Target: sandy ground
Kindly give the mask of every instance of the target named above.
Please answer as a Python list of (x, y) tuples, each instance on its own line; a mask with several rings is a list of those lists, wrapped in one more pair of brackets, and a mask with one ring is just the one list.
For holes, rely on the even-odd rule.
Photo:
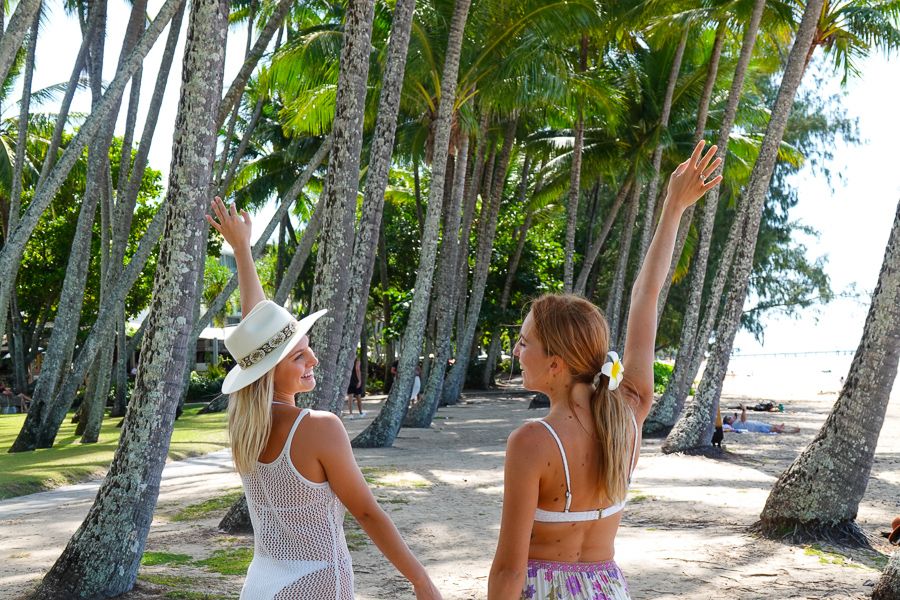
[[(754, 413), (755, 418), (800, 426), (799, 435), (732, 434), (725, 438), (728, 452), (723, 459), (661, 455), (659, 440), (646, 440), (617, 542), (617, 559), (626, 574), (634, 599), (707, 598), (868, 598), (885, 558), (877, 553), (830, 554), (755, 538), (746, 532), (760, 512), (772, 483), (811, 439), (827, 415), (836, 395), (824, 392), (806, 400), (789, 400), (784, 414)], [(501, 507), (503, 451), (509, 431), (544, 412), (529, 410), (526, 395), (469, 395), (461, 405), (441, 409), (431, 430), (403, 430), (392, 449), (357, 450), (358, 461), (374, 482), (375, 492), (448, 600), (485, 598), (487, 576), (497, 537)], [(89, 507), (97, 487), (87, 484), (0, 502), (0, 598), (17, 598), (27, 591), (53, 562)], [(167, 466), (158, 509), (146, 549), (187, 554), (201, 560), (216, 550), (253, 545), (250, 536), (225, 536), (214, 529), (222, 513), (198, 521), (176, 522), (168, 520), (179, 508), (235, 488), (240, 482), (230, 470), (227, 451)], [(900, 401), (891, 404), (867, 492), (860, 508), (859, 524), (877, 538), (900, 508), (900, 436), (888, 435), (900, 425)], [(356, 576), (356, 590), (359, 600), (413, 599), (411, 588), (355, 527), (348, 525)], [(137, 588), (122, 598), (137, 600), (163, 597), (159, 577), (183, 577), (191, 589), (214, 594), (214, 598), (238, 596), (241, 577), (212, 574), (197, 566), (145, 566)], [(367, 417), (344, 420), (351, 435), (361, 430), (377, 409), (377, 400), (366, 400)], [(878, 550), (887, 555), (892, 547), (878, 542)], [(725, 397), (725, 406), (737, 404), (739, 397)]]

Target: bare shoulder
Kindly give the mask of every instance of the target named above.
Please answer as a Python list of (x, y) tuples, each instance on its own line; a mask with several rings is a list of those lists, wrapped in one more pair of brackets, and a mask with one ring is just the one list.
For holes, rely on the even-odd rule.
[(549, 445), (552, 441), (544, 426), (536, 421), (531, 421), (522, 425), (516, 429), (509, 435), (507, 445), (507, 460), (512, 456), (518, 459), (533, 459), (539, 457), (549, 449)]
[(308, 429), (314, 430), (317, 435), (333, 440), (335, 436), (346, 436), (346, 431), (342, 422), (338, 416), (329, 411), (310, 409), (304, 420), (308, 425)]

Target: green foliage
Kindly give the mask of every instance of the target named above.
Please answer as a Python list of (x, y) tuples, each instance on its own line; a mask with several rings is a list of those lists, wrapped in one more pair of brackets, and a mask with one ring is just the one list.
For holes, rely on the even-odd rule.
[(194, 564), (205, 567), (211, 571), (225, 575), (245, 575), (253, 556), (253, 548), (235, 547), (234, 548), (222, 549), (214, 551), (210, 557), (196, 562)]
[(186, 398), (191, 402), (208, 402), (221, 394), (221, 388), (225, 375), (222, 368), (209, 365), (208, 369), (205, 373), (191, 372)]
[(145, 566), (152, 566), (168, 564), (177, 565), (189, 564), (193, 560), (192, 556), (184, 554), (163, 552), (154, 552), (145, 552), (141, 560), (141, 564)]
[(182, 509), (171, 518), (172, 521), (185, 521), (201, 519), (209, 517), (211, 514), (226, 510), (242, 497), (243, 493), (243, 488), (237, 488), (237, 489), (225, 492), (220, 496), (198, 503), (192, 504)]
[(653, 366), (654, 378), (654, 393), (659, 394), (664, 393), (673, 372), (674, 366), (669, 364), (656, 361)]

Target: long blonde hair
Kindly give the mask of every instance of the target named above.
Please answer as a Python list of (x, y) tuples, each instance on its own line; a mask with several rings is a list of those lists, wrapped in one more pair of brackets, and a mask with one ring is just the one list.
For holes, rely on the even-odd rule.
[[(548, 355), (560, 357), (566, 364), (575, 382), (591, 384), (605, 362), (609, 349), (609, 325), (599, 309), (581, 296), (571, 295), (545, 294), (532, 302), (531, 311), (535, 333)], [(609, 378), (601, 375), (599, 383), (590, 395), (590, 406), (600, 451), (601, 495), (616, 503), (624, 499), (627, 493), (627, 481), (630, 467), (628, 437), (630, 417), (630, 408), (619, 390), (609, 391)]]
[(271, 432), (272, 420), (271, 410), (274, 391), (274, 377), (272, 369), (260, 379), (238, 390), (230, 395), (228, 405), (228, 431), (234, 464), (239, 473), (246, 474), (254, 470), (257, 460), (265, 447)]

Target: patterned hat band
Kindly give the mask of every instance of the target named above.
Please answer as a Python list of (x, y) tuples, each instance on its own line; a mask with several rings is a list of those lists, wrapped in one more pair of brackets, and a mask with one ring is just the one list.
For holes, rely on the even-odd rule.
[(258, 363), (284, 343), (286, 341), (292, 337), (298, 326), (297, 321), (291, 320), (285, 327), (278, 332), (261, 346), (243, 358), (238, 361), (239, 367), (246, 369)]

